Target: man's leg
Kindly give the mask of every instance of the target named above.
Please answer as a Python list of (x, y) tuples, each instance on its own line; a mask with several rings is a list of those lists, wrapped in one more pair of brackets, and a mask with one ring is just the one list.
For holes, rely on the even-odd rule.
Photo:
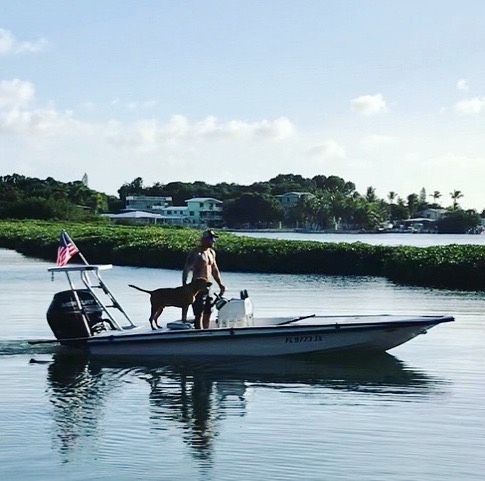
[(202, 319), (203, 327), (204, 329), (208, 329), (210, 324), (210, 318), (211, 314), (210, 312), (208, 313), (204, 313)]
[(210, 319), (212, 311), (212, 299), (208, 292), (207, 294), (204, 301), (204, 307), (203, 311), (202, 320), (203, 327), (204, 329), (208, 329), (210, 325)]
[(194, 325), (195, 329), (202, 329), (201, 322), (204, 306), (204, 298), (201, 294), (200, 292), (196, 295), (193, 305), (192, 303), (192, 308), (194, 315)]

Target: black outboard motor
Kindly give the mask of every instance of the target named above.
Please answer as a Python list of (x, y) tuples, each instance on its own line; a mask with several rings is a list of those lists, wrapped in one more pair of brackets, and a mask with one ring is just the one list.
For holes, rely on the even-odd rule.
[(81, 312), (73, 291), (69, 290), (56, 293), (47, 311), (47, 317), (48, 323), (57, 339), (68, 339), (89, 337), (107, 328), (106, 323), (102, 318), (103, 311), (93, 295), (88, 289), (77, 289), (75, 291), (83, 309)]

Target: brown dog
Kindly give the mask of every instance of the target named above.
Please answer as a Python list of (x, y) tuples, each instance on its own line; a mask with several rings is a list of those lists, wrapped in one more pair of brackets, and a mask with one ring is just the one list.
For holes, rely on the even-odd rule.
[(164, 308), (170, 306), (182, 308), (182, 321), (186, 322), (188, 309), (193, 302), (197, 293), (211, 285), (205, 278), (197, 278), (185, 285), (174, 288), (162, 288), (151, 291), (143, 289), (133, 285), (128, 285), (131, 287), (146, 293), (150, 294), (151, 310), (151, 314), (149, 320), (152, 329), (159, 328), (158, 319)]

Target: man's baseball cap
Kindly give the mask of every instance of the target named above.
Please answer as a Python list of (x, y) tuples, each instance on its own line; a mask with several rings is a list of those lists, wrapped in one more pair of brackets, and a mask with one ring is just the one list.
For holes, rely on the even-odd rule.
[(202, 239), (206, 239), (210, 238), (211, 239), (215, 239), (218, 237), (213, 230), (207, 230), (203, 232), (201, 237)]

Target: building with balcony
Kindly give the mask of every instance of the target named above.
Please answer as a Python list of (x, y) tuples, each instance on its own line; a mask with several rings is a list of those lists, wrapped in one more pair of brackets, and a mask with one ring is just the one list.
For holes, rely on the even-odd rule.
[(199, 198), (193, 198), (185, 201), (187, 205), (186, 218), (189, 224), (194, 225), (213, 227), (222, 227), (223, 223), (222, 210), (222, 206), (223, 202), (217, 199), (206, 197), (201, 197)]
[(124, 212), (120, 214), (105, 214), (104, 216), (109, 218), (115, 222), (130, 223), (153, 223), (161, 225), (183, 225), (195, 227), (222, 227), (224, 223), (222, 215), (222, 206), (223, 202), (217, 199), (206, 197), (194, 198), (186, 200), (186, 206), (172, 206), (172, 197), (150, 196), (127, 196)]
[(138, 211), (138, 210), (150, 212), (154, 211), (160, 213), (161, 210), (172, 205), (172, 197), (166, 196), (127, 196), (125, 204), (125, 210), (132, 211)]

